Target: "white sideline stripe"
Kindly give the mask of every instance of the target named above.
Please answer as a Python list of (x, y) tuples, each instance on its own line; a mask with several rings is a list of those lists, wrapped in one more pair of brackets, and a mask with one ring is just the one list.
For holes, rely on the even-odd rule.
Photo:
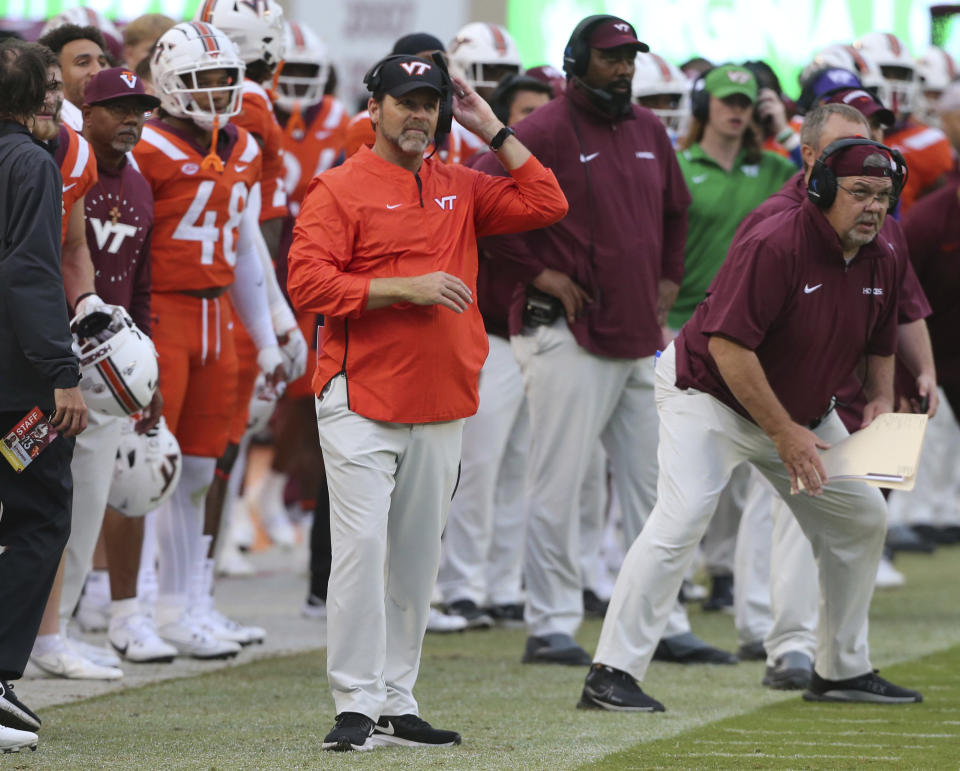
[[(908, 738), (959, 738), (960, 734), (954, 733), (930, 734), (924, 734), (900, 732), (889, 732), (871, 731), (871, 735), (880, 736), (890, 736)], [(808, 735), (809, 731), (798, 731), (771, 729), (752, 729), (722, 728), (723, 731), (735, 733), (746, 734)], [(819, 731), (825, 735), (848, 736), (862, 735), (860, 731)]]
[[(730, 753), (713, 752), (709, 753), (687, 753), (685, 757), (705, 757), (742, 758), (763, 758), (785, 760), (828, 759), (834, 759), (850, 761), (855, 757), (848, 755), (804, 754), (797, 754), (785, 755), (753, 752), (745, 753)], [(875, 761), (879, 760), (886, 761), (899, 761), (903, 758), (899, 756), (871, 756), (868, 760)]]
[[(848, 747), (882, 749), (889, 745), (879, 744), (868, 744), (848, 742), (793, 741), (787, 741), (783, 743), (789, 746), (811, 746)], [(714, 744), (723, 745), (748, 745), (755, 746), (757, 742), (748, 740), (694, 740), (693, 744), (701, 744), (710, 745)], [(902, 749), (917, 749), (921, 750), (934, 749), (937, 745), (929, 744), (927, 745), (897, 745)]]
[(173, 143), (153, 128), (148, 126), (143, 129), (141, 138), (158, 149), (173, 160), (185, 160), (190, 157), (175, 146)]

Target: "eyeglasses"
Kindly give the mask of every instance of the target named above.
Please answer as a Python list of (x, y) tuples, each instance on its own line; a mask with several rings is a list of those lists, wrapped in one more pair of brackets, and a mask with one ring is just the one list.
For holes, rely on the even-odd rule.
[(850, 189), (838, 184), (839, 188), (851, 196), (858, 203), (865, 204), (869, 202), (876, 201), (882, 206), (889, 208), (894, 198), (893, 192), (889, 191), (875, 193), (871, 190), (865, 189)]

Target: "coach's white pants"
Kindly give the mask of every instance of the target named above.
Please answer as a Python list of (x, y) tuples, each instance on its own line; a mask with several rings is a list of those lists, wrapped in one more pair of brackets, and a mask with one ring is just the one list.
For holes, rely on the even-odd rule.
[(421, 648), (440, 557), (440, 540), (457, 477), (463, 420), (424, 424), (385, 423), (364, 418), (347, 408), (347, 379), (338, 375), (317, 401), (318, 429), (329, 489), (332, 562), (327, 603), (327, 670), (337, 712), (359, 712), (376, 721), (381, 715), (418, 714), (418, 707), (412, 693), (419, 669)]
[(450, 510), (444, 534), (438, 585), (446, 603), (468, 598), (479, 605), (520, 602), (524, 523), (523, 489), (529, 430), (522, 376), (508, 341), (495, 335), (489, 335), (490, 352), (480, 374), (478, 412), (464, 422), (460, 480)]
[(750, 473), (749, 464), (742, 464), (734, 470), (730, 480), (719, 498), (715, 512), (708, 525), (701, 546), (707, 572), (710, 576), (726, 576), (735, 575), (735, 554), (739, 527), (747, 496)]
[(79, 600), (87, 574), (91, 568), (93, 554), (99, 537), (109, 494), (122, 427), (127, 418), (117, 418), (89, 410), (87, 428), (77, 436), (71, 467), (73, 478), (73, 504), (70, 536), (64, 552), (64, 577), (59, 612), (61, 620), (61, 630), (65, 628)]
[[(660, 423), (658, 501), (642, 532), (631, 547), (617, 581), (594, 660), (631, 673), (636, 679), (642, 679), (664, 628), (686, 570), (733, 469), (745, 460), (754, 464), (782, 495), (812, 543), (820, 576), (820, 621), (817, 638), (816, 670), (827, 679), (844, 679), (870, 671), (867, 641), (867, 616), (885, 533), (886, 509), (879, 491), (862, 483), (839, 483), (829, 486), (819, 498), (789, 494), (789, 478), (771, 440), (760, 428), (707, 394), (675, 387), (675, 351), (672, 343), (661, 357), (657, 370), (656, 389)], [(837, 442), (848, 434), (834, 412), (815, 431), (827, 442)]]
[(960, 509), (958, 505), (958, 493), (960, 489), (960, 464), (956, 461), (960, 454), (960, 428), (942, 389), (938, 412), (928, 424), (917, 472), (917, 483), (912, 491), (891, 491), (889, 502), (891, 524), (913, 524), (954, 525), (960, 523)]
[(757, 470), (753, 471), (737, 544), (736, 579), (734, 586), (735, 619), (739, 642), (743, 644), (763, 640), (770, 665), (787, 652), (798, 651), (815, 658), (819, 595), (819, 584), (817, 566), (811, 545), (796, 519), (768, 481)]
[(577, 343), (563, 318), (552, 325), (528, 329), (510, 340), (523, 373), (530, 414), (531, 442), (528, 464), (527, 539), (524, 573), (527, 589), (526, 620), (530, 634), (539, 636), (557, 633), (573, 634), (581, 623), (583, 611), (580, 559), (580, 495), (585, 476), (597, 439), (604, 443), (623, 513), (625, 537), (629, 541), (638, 533), (655, 500), (656, 474), (657, 416), (653, 396), (654, 359), (610, 359), (590, 354)]

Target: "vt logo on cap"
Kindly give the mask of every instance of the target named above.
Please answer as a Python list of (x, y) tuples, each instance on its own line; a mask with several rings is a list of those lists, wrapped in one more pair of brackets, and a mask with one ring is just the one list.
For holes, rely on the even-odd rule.
[(425, 62), (419, 62), (409, 61), (400, 63), (400, 66), (411, 76), (418, 76), (422, 75), (433, 67)]
[(732, 70), (727, 72), (728, 78), (733, 82), (741, 84), (747, 84), (751, 79), (751, 75), (747, 72), (739, 70)]
[(133, 72), (124, 70), (120, 75), (120, 77), (127, 86), (132, 89), (136, 87), (137, 79)]
[(624, 23), (618, 23), (613, 25), (615, 29), (619, 30), (623, 32), (628, 32), (630, 29), (629, 25)]

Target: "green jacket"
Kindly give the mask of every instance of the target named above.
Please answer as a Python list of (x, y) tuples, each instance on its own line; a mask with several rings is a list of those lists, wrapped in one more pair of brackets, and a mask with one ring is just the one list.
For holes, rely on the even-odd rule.
[(751, 211), (780, 189), (784, 182), (795, 174), (797, 169), (791, 161), (773, 152), (764, 151), (759, 164), (744, 163), (746, 151), (742, 149), (729, 173), (703, 152), (698, 143), (685, 150), (678, 151), (678, 160), (684, 178), (693, 199), (688, 212), (688, 226), (684, 265), (684, 277), (677, 300), (668, 316), (668, 325), (677, 330), (691, 317), (697, 305), (704, 299), (707, 289), (725, 259), (729, 246), (740, 223)]

